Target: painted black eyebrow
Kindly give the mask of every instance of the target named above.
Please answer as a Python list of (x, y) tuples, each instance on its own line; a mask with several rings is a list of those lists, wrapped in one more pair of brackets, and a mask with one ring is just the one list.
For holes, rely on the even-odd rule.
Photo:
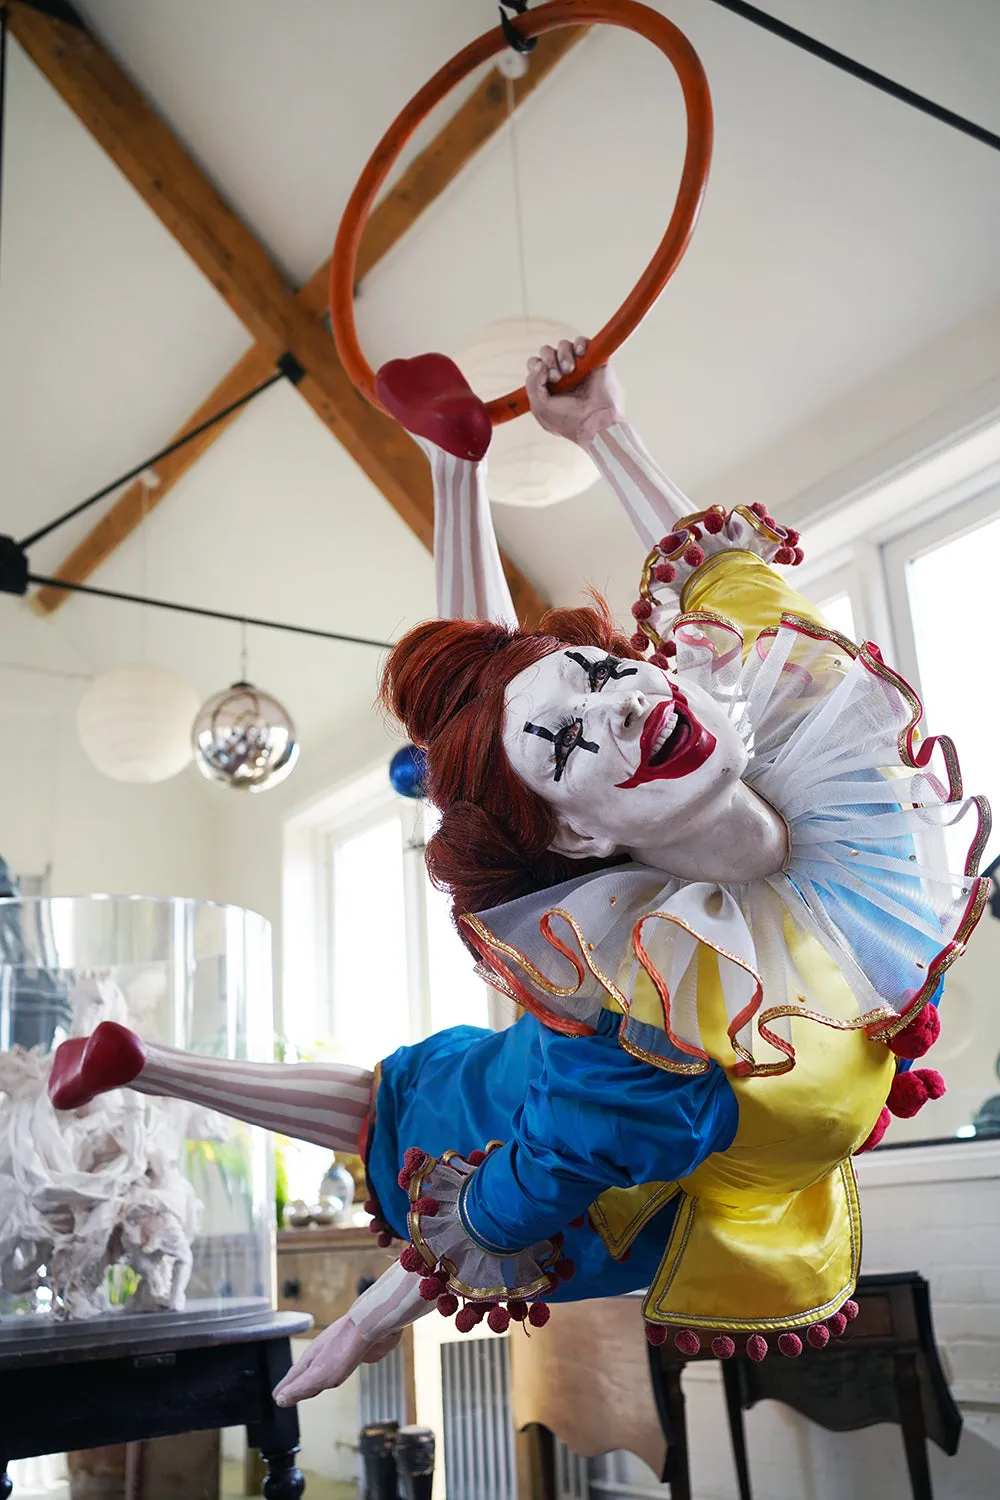
[(610, 654), (601, 659), (592, 662), (577, 651), (567, 651), (563, 654), (569, 659), (580, 665), (586, 674), (592, 690), (596, 674), (600, 668), (606, 669), (609, 677), (614, 680), (619, 680), (629, 675), (637, 675), (637, 667), (623, 667), (621, 661)]

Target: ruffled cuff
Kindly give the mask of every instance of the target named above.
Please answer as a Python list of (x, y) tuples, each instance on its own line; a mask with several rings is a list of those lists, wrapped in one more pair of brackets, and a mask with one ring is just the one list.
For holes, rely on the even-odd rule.
[(498, 1247), (480, 1234), (468, 1213), (468, 1192), (476, 1172), (488, 1153), (473, 1151), (467, 1159), (451, 1151), (436, 1159), (413, 1147), (406, 1152), (400, 1183), (410, 1194), (409, 1228), (412, 1241), (399, 1259), (404, 1269), (421, 1277), (419, 1294), (446, 1316), (457, 1314), (456, 1325), (462, 1332), (471, 1331), (486, 1315), (489, 1328), (504, 1333), (512, 1320), (543, 1326), (550, 1312), (539, 1299), (573, 1276), (573, 1263), (562, 1257), (562, 1234), (527, 1248)]
[(752, 553), (768, 564), (795, 566), (804, 559), (797, 531), (779, 526), (760, 503), (727, 512), (719, 505), (686, 518), (650, 552), (644, 565), (639, 598), (631, 610), (638, 627), (631, 641), (636, 650), (654, 649), (653, 662), (664, 667), (677, 650), (669, 636), (670, 628), (681, 609), (684, 586), (702, 567), (728, 552)]

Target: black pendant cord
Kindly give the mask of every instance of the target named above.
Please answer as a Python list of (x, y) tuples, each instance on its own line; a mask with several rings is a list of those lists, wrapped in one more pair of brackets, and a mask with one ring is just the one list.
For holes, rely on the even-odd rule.
[(127, 482), (135, 478), (228, 417), (286, 376), (286, 369), (279, 368), (277, 372), (259, 385), (208, 419), (74, 506), (43, 527), (19, 541), (18, 546), (26, 550)]
[(710, 0), (715, 4), (886, 94), (995, 150), (1000, 151), (1000, 136), (895, 81), (781, 21), (744, 0)]
[(220, 621), (276, 630), (321, 639), (385, 650), (392, 649), (391, 643), (377, 640), (236, 613), (217, 610), (125, 592), (111, 590), (29, 572), (26, 580), (28, 584), (67, 590), (76, 593)]

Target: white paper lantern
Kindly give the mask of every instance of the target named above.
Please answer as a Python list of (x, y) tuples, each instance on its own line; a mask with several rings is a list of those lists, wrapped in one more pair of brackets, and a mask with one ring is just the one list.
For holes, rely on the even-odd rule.
[[(571, 498), (590, 488), (599, 476), (588, 454), (571, 442), (546, 432), (528, 415), (495, 427), (488, 457), (488, 486), (491, 499), (499, 503), (522, 506), (545, 506)], [(579, 331), (550, 319), (516, 317), (494, 321), (455, 352), (454, 359), (478, 396), (489, 401), (523, 385), (527, 359), (546, 343), (555, 347), (561, 339), (576, 339)]]
[(173, 671), (147, 664), (133, 664), (102, 673), (88, 685), (78, 705), (77, 724), (81, 746), (94, 766), (105, 775), (119, 782), (151, 784), (164, 781), (178, 774), (192, 760), (191, 729), (201, 701), (193, 686)]

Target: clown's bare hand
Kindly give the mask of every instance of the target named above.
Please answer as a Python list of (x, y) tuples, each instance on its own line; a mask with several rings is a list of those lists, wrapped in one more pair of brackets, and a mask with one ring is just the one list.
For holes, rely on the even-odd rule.
[(545, 430), (583, 445), (592, 441), (600, 431), (615, 423), (624, 421), (624, 402), (621, 387), (612, 369), (607, 365), (597, 368), (572, 390), (560, 395), (551, 394), (551, 386), (563, 376), (574, 372), (578, 358), (585, 354), (589, 341), (581, 337), (574, 341), (562, 340), (557, 347), (543, 346), (538, 355), (529, 360), (526, 387), (532, 413)]
[(375, 1342), (366, 1341), (348, 1313), (312, 1340), (307, 1350), (276, 1387), (273, 1393), (276, 1404), (280, 1407), (292, 1406), (325, 1390), (338, 1387), (353, 1374), (361, 1363), (376, 1363), (400, 1344), (401, 1329)]
[(340, 1386), (363, 1363), (376, 1363), (398, 1345), (404, 1328), (433, 1309), (434, 1304), (420, 1297), (421, 1276), (404, 1271), (398, 1260), (357, 1299), (348, 1313), (318, 1336), (274, 1390), (275, 1403), (281, 1407), (292, 1406), (325, 1390)]

